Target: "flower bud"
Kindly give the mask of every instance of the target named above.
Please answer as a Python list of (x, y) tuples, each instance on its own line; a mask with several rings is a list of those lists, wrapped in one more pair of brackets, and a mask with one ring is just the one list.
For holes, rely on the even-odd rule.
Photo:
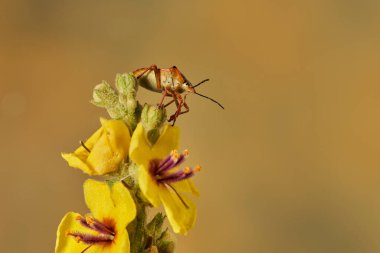
[(116, 119), (122, 119), (126, 114), (125, 109), (123, 105), (119, 103), (118, 99), (118, 95), (116, 92), (107, 82), (104, 81), (100, 84), (99, 84), (94, 88), (93, 93), (93, 99), (91, 102), (95, 105), (101, 107), (106, 108), (111, 118)]
[(167, 118), (166, 112), (165, 108), (161, 108), (156, 106), (152, 106), (147, 104), (145, 104), (141, 114), (141, 122), (143, 126), (148, 139), (153, 145), (157, 140), (160, 134), (160, 130)]
[(159, 248), (159, 252), (166, 253), (172, 253), (174, 252), (175, 244), (173, 241), (163, 241), (160, 246)]
[(116, 83), (116, 87), (119, 93), (123, 95), (131, 96), (134, 98), (138, 89), (137, 81), (135, 77), (130, 73), (126, 74), (117, 74), (115, 82)]
[(96, 105), (100, 107), (106, 107), (104, 108), (114, 107), (118, 100), (118, 97), (115, 91), (107, 82), (103, 81), (103, 82), (95, 86), (93, 90), (93, 99), (91, 102)]
[(116, 87), (119, 93), (118, 96), (118, 101), (120, 105), (123, 109), (124, 114), (123, 117), (132, 131), (134, 130), (140, 118), (141, 106), (136, 99), (136, 95), (138, 88), (137, 80), (131, 73), (117, 74), (115, 82)]

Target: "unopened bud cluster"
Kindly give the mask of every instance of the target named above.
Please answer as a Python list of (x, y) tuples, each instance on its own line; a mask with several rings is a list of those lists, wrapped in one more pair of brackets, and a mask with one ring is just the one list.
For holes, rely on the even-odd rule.
[(96, 86), (93, 91), (93, 98), (91, 102), (95, 105), (99, 107), (105, 108), (108, 112), (111, 118), (116, 119), (123, 119), (129, 127), (132, 132), (139, 121), (142, 107), (136, 99), (136, 96), (138, 87), (137, 82), (135, 78), (132, 74), (117, 74), (115, 81), (116, 90), (109, 84), (105, 81), (104, 81)]

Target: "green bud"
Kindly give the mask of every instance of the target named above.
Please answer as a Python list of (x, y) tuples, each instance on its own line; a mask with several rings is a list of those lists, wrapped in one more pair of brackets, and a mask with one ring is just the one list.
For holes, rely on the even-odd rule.
[(117, 74), (115, 81), (115, 85), (119, 93), (118, 96), (118, 101), (124, 110), (125, 113), (124, 118), (125, 121), (128, 125), (132, 132), (139, 122), (141, 110), (141, 106), (136, 99), (137, 89), (138, 91), (138, 86), (136, 78), (134, 77), (132, 73), (126, 73), (122, 74)]
[(159, 250), (157, 251), (152, 251), (154, 252), (159, 252), (170, 253), (174, 252), (174, 243), (170, 237), (170, 235), (167, 228), (163, 231), (162, 227), (166, 216), (165, 215), (161, 213), (157, 213), (154, 217), (146, 226), (146, 227), (147, 238), (151, 238), (148, 245), (149, 249), (155, 250)]
[(116, 86), (117, 89), (120, 94), (135, 98), (138, 88), (137, 81), (135, 77), (130, 73), (127, 74), (125, 73), (123, 74), (117, 74), (115, 82)]
[(93, 91), (93, 99), (91, 102), (95, 105), (101, 107), (114, 107), (118, 100), (118, 97), (114, 89), (105, 81), (103, 81), (103, 82), (95, 86), (94, 90)]
[(165, 108), (160, 108), (156, 106), (152, 106), (147, 104), (145, 104), (143, 109), (141, 113), (141, 121), (145, 130), (145, 132), (149, 141), (153, 144), (156, 142), (160, 134), (160, 130), (167, 118), (166, 112)]
[(174, 252), (175, 244), (173, 241), (164, 241), (159, 245), (158, 250), (158, 252), (161, 253), (172, 253)]
[(105, 81), (104, 81), (100, 84), (99, 84), (94, 88), (93, 93), (93, 100), (90, 102), (99, 107), (106, 108), (111, 118), (115, 119), (119, 119), (123, 118), (125, 114), (125, 110), (123, 106), (118, 101), (118, 95), (114, 89)]
[[(146, 228), (149, 233), (153, 235), (157, 235), (157, 236), (161, 234), (162, 228), (163, 223), (165, 219), (165, 216), (161, 213), (157, 213), (151, 221), (147, 224)], [(158, 238), (154, 238), (155, 240)]]

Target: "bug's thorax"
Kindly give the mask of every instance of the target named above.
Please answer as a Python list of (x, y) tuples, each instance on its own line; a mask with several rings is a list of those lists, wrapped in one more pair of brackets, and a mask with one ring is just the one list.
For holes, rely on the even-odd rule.
[(160, 75), (161, 79), (161, 87), (164, 88), (168, 89), (172, 91), (176, 91), (180, 93), (184, 92), (186, 88), (186, 82), (182, 75), (178, 74), (178, 72), (171, 71), (173, 70), (171, 69), (161, 69)]

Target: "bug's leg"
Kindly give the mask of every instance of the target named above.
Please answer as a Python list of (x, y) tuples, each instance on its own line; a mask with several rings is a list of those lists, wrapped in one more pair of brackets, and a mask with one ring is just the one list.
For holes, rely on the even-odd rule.
[(174, 127), (174, 125), (176, 121), (176, 120), (180, 114), (181, 110), (182, 107), (184, 102), (180, 94), (176, 92), (176, 93), (173, 94), (173, 96), (176, 96), (178, 104), (177, 105), (177, 111), (172, 115), (171, 116), (169, 120), (170, 121), (168, 122), (173, 121), (172, 127), (173, 125)]
[(153, 64), (154, 65), (152, 65), (149, 67), (141, 68), (134, 71), (133, 70), (133, 75), (137, 78), (141, 77), (143, 75), (148, 71), (150, 70), (154, 70), (156, 68), (157, 70), (157, 66)]
[(147, 67), (149, 68), (141, 68), (134, 71), (133, 74), (136, 78), (139, 78), (143, 75), (148, 71), (151, 70), (151, 67)]
[(187, 113), (191, 110), (190, 109), (186, 102), (184, 103), (183, 104), (184, 108), (185, 106), (185, 110), (180, 112), (177, 117), (180, 115)]
[[(177, 107), (178, 105), (178, 101), (177, 101), (174, 99), (175, 97), (171, 91), (169, 90), (171, 89), (165, 88), (166, 92), (166, 96), (171, 97), (172, 99), (170, 102), (162, 106), (164, 107), (164, 108), (170, 105), (174, 102), (176, 102)], [(162, 100), (161, 103), (163, 100), (162, 98)]]
[(154, 71), (156, 80), (156, 84), (158, 89), (161, 89), (161, 80), (160, 71), (157, 67), (156, 65), (153, 65), (149, 67)]
[(182, 114), (188, 113), (190, 110), (190, 109), (186, 102), (186, 98), (187, 94), (184, 96), (184, 100), (183, 105), (185, 108), (185, 110), (180, 112), (178, 116)]
[(174, 99), (172, 100), (163, 106), (166, 107), (173, 103), (174, 102), (176, 101)]
[(170, 117), (168, 121), (169, 122), (174, 121), (173, 124), (174, 125), (176, 118), (176, 116), (175, 116), (177, 112), (179, 107), (180, 107), (180, 101), (179, 103), (178, 98), (174, 92), (172, 95), (172, 96), (177, 108), (177, 111), (172, 115)]
[(167, 96), (168, 92), (166, 88), (165, 88), (162, 93), (162, 98), (159, 104), (158, 105), (159, 108), (163, 108), (164, 107), (163, 104), (164, 98)]

